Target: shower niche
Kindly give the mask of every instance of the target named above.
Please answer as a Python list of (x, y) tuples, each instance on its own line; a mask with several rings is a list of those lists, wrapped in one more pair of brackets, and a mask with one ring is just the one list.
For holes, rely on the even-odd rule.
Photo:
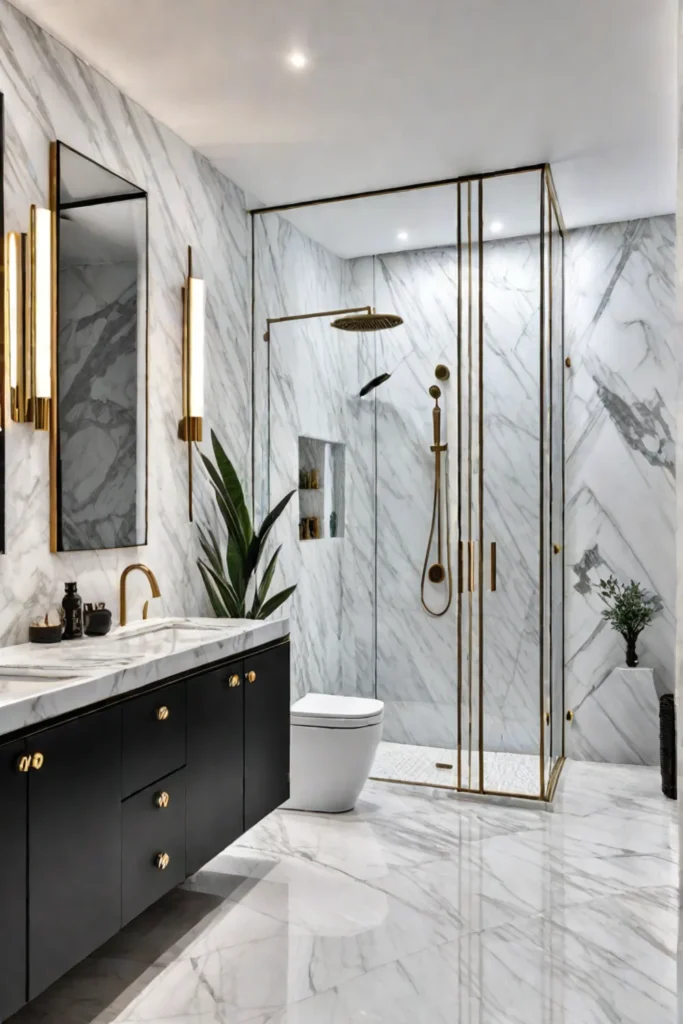
[(301, 435), (298, 440), (299, 466), (299, 539), (303, 541), (337, 539), (344, 535), (345, 444)]

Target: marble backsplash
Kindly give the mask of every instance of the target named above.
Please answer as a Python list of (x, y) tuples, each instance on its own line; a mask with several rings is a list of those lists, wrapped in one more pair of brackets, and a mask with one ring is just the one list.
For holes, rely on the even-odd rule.
[[(91, 68), (3, 0), (0, 0), (0, 86), (5, 105), (5, 229), (26, 231), (30, 204), (47, 205), (49, 142), (58, 138), (148, 191), (149, 200), (149, 545), (139, 548), (54, 555), (49, 554), (48, 438), (28, 425), (8, 424), (6, 443), (6, 554), (0, 558), (0, 638), (4, 644), (24, 640), (29, 618), (62, 598), (64, 580), (77, 579), (84, 600), (104, 601), (118, 614), (118, 578), (124, 566), (136, 560), (148, 563), (158, 577), (163, 598), (152, 603), (151, 614), (179, 615), (209, 613), (203, 587), (195, 567), (196, 537), (187, 515), (187, 449), (177, 440), (177, 425), (181, 412), (181, 289), (186, 271), (187, 245), (193, 245), (207, 284), (206, 351), (206, 428), (215, 427), (245, 480), (249, 478), (251, 423), (251, 345), (249, 333), (249, 226), (242, 193), (201, 156)], [(132, 615), (139, 614), (149, 588), (139, 573), (130, 578), (129, 606)], [(200, 513), (206, 499), (201, 472), (197, 469), (195, 507)]]

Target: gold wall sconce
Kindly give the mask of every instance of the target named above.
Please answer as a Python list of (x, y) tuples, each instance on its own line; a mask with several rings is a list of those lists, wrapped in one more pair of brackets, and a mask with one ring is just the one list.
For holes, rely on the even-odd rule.
[(203, 437), (205, 339), (205, 281), (193, 275), (192, 247), (188, 245), (188, 272), (182, 291), (183, 319), (183, 345), (182, 349), (183, 385), (183, 415), (179, 423), (178, 435), (181, 440), (187, 443), (189, 491), (189, 521), (193, 522), (193, 478), (192, 449), (193, 443), (202, 441)]
[(52, 386), (53, 338), (53, 250), (52, 211), (32, 205), (30, 215), (31, 343), (34, 395), (34, 424), (36, 430), (48, 430), (50, 425)]
[(30, 323), (30, 291), (27, 273), (28, 243), (26, 233), (11, 232), (6, 236), (5, 251), (6, 282), (5, 305), (5, 343), (10, 393), (10, 414), (12, 421), (19, 423), (31, 422), (33, 418), (33, 366)]

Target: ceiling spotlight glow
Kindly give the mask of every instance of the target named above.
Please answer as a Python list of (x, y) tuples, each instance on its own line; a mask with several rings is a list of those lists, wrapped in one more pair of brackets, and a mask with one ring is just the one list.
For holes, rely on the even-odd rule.
[(306, 68), (308, 64), (308, 57), (300, 51), (295, 50), (289, 54), (287, 60), (291, 67), (297, 70), (302, 70)]
[(503, 228), (503, 224), (500, 220), (496, 220), (491, 222), (490, 227), (490, 231), (495, 234), (500, 233)]
[(407, 232), (402, 230), (397, 233), (397, 239), (400, 241), (407, 241), (409, 236)]

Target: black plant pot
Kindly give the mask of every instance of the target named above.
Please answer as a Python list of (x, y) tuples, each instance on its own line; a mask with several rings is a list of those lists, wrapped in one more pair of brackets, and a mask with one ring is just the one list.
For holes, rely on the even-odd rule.
[(636, 649), (636, 645), (637, 637), (626, 636), (626, 666), (633, 668), (638, 667), (639, 661)]
[(677, 765), (676, 742), (675, 701), (673, 694), (665, 694), (660, 697), (660, 758), (662, 793), (672, 799), (677, 799)]

